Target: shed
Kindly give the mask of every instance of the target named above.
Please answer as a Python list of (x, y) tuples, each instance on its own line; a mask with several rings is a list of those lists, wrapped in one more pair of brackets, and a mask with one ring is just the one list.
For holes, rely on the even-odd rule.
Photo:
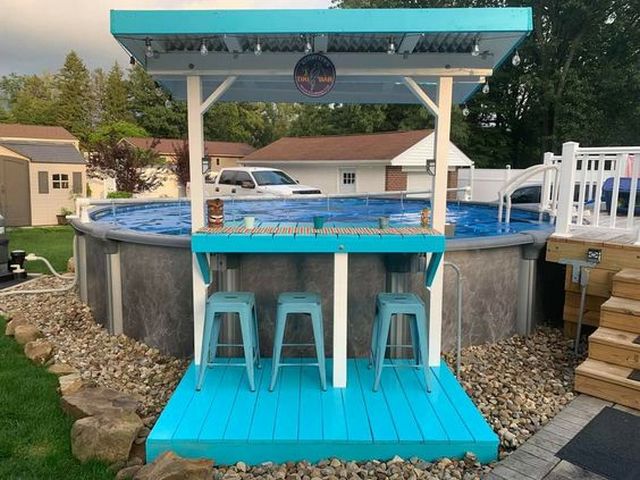
[[(302, 183), (319, 187), (325, 193), (358, 193), (407, 190), (419, 191), (430, 190), (433, 177), (427, 164), (434, 159), (434, 130), (399, 131), (368, 134), (303, 137), (284, 137), (242, 158), (241, 163), (248, 166), (269, 166), (285, 170)], [(473, 166), (473, 161), (450, 141), (448, 157), (449, 187), (457, 188), (457, 170)]]
[(0, 124), (0, 211), (5, 218), (8, 226), (48, 225), (57, 223), (56, 216), (64, 209), (73, 210), (75, 196), (83, 196), (86, 190), (86, 162), (79, 149), (79, 140), (62, 127), (13, 124)]

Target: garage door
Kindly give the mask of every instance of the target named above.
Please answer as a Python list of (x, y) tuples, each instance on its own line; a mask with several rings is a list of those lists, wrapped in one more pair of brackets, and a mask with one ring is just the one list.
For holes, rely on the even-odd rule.
[(0, 156), (0, 212), (4, 217), (7, 226), (25, 226), (31, 224), (30, 207), (29, 166), (27, 161)]

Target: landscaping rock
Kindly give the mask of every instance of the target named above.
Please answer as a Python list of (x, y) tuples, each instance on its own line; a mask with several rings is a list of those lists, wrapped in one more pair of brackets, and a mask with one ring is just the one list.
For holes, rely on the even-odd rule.
[(33, 325), (27, 323), (23, 324), (20, 324), (16, 326), (13, 332), (15, 339), (20, 345), (24, 345), (39, 338), (43, 337), (43, 336), (39, 329)]
[(14, 336), (15, 328), (19, 325), (25, 325), (30, 323), (23, 314), (19, 313), (17, 314), (12, 314), (11, 319), (5, 326), (5, 335), (10, 336)]
[(118, 472), (115, 478), (117, 480), (129, 480), (134, 478), (137, 473), (142, 467), (142, 465), (136, 465), (134, 466), (129, 466), (122, 469)]
[[(154, 419), (160, 413), (186, 369), (189, 361), (162, 354), (156, 349), (123, 335), (112, 336), (103, 326), (96, 323), (90, 308), (79, 300), (76, 290), (63, 293), (9, 296), (3, 299), (1, 307), (16, 317), (22, 315), (38, 328), (55, 347), (54, 362), (73, 365), (88, 383), (138, 396), (141, 400), (139, 414)], [(59, 288), (68, 284), (68, 280), (43, 275), (26, 286), (17, 286), (17, 291), (24, 288), (33, 289)]]
[(24, 350), (25, 356), (35, 363), (41, 364), (45, 364), (51, 357), (53, 353), (53, 345), (46, 340), (42, 339), (37, 339), (29, 342), (25, 345)]
[(204, 459), (196, 460), (190, 460), (182, 458), (171, 452), (165, 452), (152, 463), (142, 467), (135, 476), (135, 480), (176, 480), (180, 479), (189, 480), (210, 480), (212, 477), (213, 461)]
[(74, 374), (78, 373), (77, 369), (76, 369), (70, 365), (62, 363), (56, 363), (48, 367), (47, 371), (53, 374), (58, 376), (62, 376)]
[(123, 466), (129, 458), (129, 452), (139, 429), (143, 426), (142, 422), (136, 414), (130, 411), (105, 413), (77, 420), (72, 427), (71, 436), (72, 454), (83, 463), (93, 459), (109, 463), (122, 462)]
[(138, 465), (142, 465), (146, 463), (146, 447), (145, 443), (137, 444), (134, 442), (131, 449), (129, 456), (129, 461), (127, 462), (127, 466)]
[(76, 373), (71, 374), (58, 377), (60, 394), (63, 396), (68, 396), (80, 391), (85, 387), (85, 383), (80, 374)]
[(70, 257), (67, 262), (67, 272), (72, 273), (76, 272), (75, 271), (75, 259), (74, 257)]
[(78, 419), (94, 415), (122, 412), (135, 412), (139, 403), (137, 399), (130, 395), (106, 388), (98, 387), (87, 388), (72, 394), (61, 397), (61, 405), (63, 409), (74, 418)]

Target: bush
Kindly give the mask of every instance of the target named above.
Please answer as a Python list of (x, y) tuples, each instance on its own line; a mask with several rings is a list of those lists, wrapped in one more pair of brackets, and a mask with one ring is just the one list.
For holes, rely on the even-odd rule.
[(107, 195), (107, 199), (123, 199), (132, 198), (133, 194), (131, 192), (119, 191), (115, 191), (113, 192), (109, 192)]

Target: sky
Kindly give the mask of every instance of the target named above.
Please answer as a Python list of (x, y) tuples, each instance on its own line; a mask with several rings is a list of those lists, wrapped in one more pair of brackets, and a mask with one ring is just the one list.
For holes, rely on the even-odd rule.
[(330, 6), (331, 0), (140, 0), (0, 0), (0, 76), (14, 72), (20, 74), (37, 74), (57, 71), (63, 63), (65, 55), (72, 49), (78, 53), (90, 69), (101, 67), (108, 70), (116, 60), (122, 65), (127, 65), (128, 57), (109, 33), (109, 9), (193, 9), (326, 8)]

